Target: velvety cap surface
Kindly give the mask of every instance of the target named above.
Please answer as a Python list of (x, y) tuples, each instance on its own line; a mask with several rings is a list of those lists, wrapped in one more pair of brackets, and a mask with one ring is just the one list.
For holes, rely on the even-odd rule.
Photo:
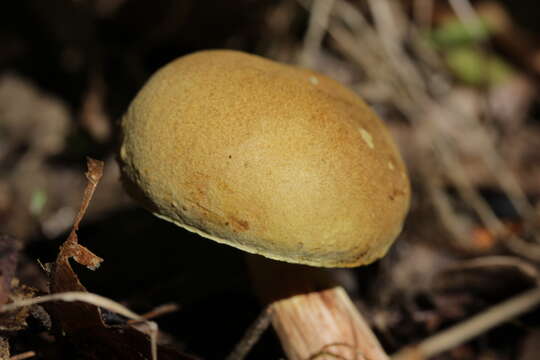
[(368, 263), (383, 256), (400, 231), (409, 205), (410, 190), (405, 168), (393, 142), (381, 121), (359, 97), (335, 81), (315, 72), (277, 63), (260, 57), (233, 51), (216, 50), (195, 53), (178, 59), (159, 70), (147, 83), (133, 101), (122, 122), (123, 137), (120, 158), (124, 180), (128, 190), (156, 215), (203, 236), (250, 252), (289, 262), (328, 267), (355, 266)]

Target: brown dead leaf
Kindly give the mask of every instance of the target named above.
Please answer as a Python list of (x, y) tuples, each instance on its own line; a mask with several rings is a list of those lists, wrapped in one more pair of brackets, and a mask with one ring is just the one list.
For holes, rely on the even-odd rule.
[[(85, 189), (81, 206), (79, 211), (75, 219), (71, 232), (68, 238), (61, 247), (55, 263), (51, 267), (49, 278), (50, 283), (49, 288), (51, 294), (69, 291), (86, 291), (86, 289), (80, 282), (77, 276), (74, 272), (69, 262), (70, 258), (92, 270), (96, 269), (103, 260), (82, 245), (78, 244), (77, 231), (97, 185), (102, 175), (103, 167), (103, 163), (92, 159), (88, 159), (88, 171), (86, 175), (88, 183)], [(97, 326), (103, 326), (98, 308), (89, 304), (83, 303), (53, 303), (48, 306), (57, 327), (67, 333), (75, 331), (82, 327), (83, 328)]]
[[(104, 323), (101, 316), (100, 308), (90, 303), (79, 301), (72, 302), (56, 301), (45, 304), (51, 316), (53, 327), (57, 334), (62, 334), (69, 340), (86, 359), (152, 359), (150, 337), (129, 325), (109, 326)], [(75, 219), (70, 235), (61, 247), (55, 262), (49, 266), (50, 294), (57, 294), (76, 291), (81, 292), (88, 292), (79, 280), (70, 263), (70, 258), (92, 270), (97, 269), (103, 260), (88, 249), (78, 243), (77, 231), (97, 185), (103, 174), (103, 162), (88, 158), (88, 171), (86, 175), (88, 182), (80, 209)], [(158, 354), (159, 360), (178, 359), (195, 359), (188, 356), (159, 346)]]

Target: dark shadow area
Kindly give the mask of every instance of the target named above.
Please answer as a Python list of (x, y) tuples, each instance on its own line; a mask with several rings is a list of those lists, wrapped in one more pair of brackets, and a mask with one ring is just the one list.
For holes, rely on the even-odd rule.
[[(253, 296), (243, 252), (203, 238), (157, 218), (142, 209), (125, 209), (109, 214), (91, 223), (83, 223), (78, 233), (80, 243), (105, 260), (95, 273), (72, 262), (73, 268), (88, 291), (125, 302), (132, 310), (142, 313), (162, 304), (172, 302), (179, 304), (181, 310), (164, 316), (157, 320), (162, 329), (176, 338), (185, 346), (187, 351), (207, 359), (221, 359), (229, 352), (261, 310), (258, 300)], [(53, 241), (33, 240), (25, 251), (28, 258), (49, 262), (54, 260), (60, 244), (67, 238), (67, 234), (63, 234)], [(252, 359), (263, 358), (263, 354), (279, 352), (275, 337), (271, 332), (264, 337), (268, 340), (256, 346)]]

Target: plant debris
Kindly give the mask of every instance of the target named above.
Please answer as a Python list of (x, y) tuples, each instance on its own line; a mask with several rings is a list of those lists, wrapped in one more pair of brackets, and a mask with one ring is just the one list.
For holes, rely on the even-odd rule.
[[(105, 298), (88, 293), (69, 263), (71, 259), (91, 270), (96, 270), (103, 260), (78, 243), (77, 231), (94, 192), (103, 174), (103, 162), (88, 158), (88, 170), (86, 174), (88, 184), (84, 192), (82, 203), (68, 238), (61, 246), (55, 263), (45, 265), (49, 275), (49, 295), (33, 298), (35, 292), (21, 285), (13, 287), (12, 293), (4, 292), (11, 299), (10, 304), (0, 308), (0, 315), (8, 317), (1, 319), (1, 331), (20, 331), (31, 308), (23, 305), (42, 303), (52, 320), (52, 332), (57, 338), (75, 345), (79, 355), (86, 359), (158, 359), (194, 359), (194, 358), (160, 346), (154, 350), (156, 340), (152, 333), (156, 334), (157, 328), (150, 327), (147, 334), (126, 323), (121, 325), (108, 326), (102, 319), (100, 306), (123, 315), (139, 323), (145, 319), (127, 310), (123, 306)], [(2, 274), (11, 280), (13, 276), (16, 258), (16, 251), (6, 251), (0, 261), (3, 270)], [(4, 236), (2, 246), (6, 249), (14, 247), (14, 240), (7, 242), (12, 238)], [(28, 291), (22, 295), (22, 290)], [(8, 312), (14, 307), (18, 308)]]
[[(156, 69), (177, 57), (202, 49), (220, 48), (242, 50), (326, 73), (362, 95), (387, 123), (400, 146), (413, 186), (414, 199), (404, 232), (385, 258), (370, 267), (336, 272), (389, 354), (430, 338), (538, 285), (540, 261), (540, 31), (537, 1), (483, 0), (375, 0), (357, 1), (339, 0), (181, 1), (105, 1), (33, 0), (1, 4), (0, 16), (0, 306), (12, 306), (10, 311), (0, 312), (0, 359), (77, 359), (152, 358), (149, 325), (138, 314), (144, 313), (159, 325), (158, 358), (189, 358), (189, 352), (206, 359), (224, 359), (261, 310), (250, 284), (249, 271), (236, 251), (208, 245), (205, 241), (162, 222), (135, 207), (122, 188), (117, 164), (118, 122), (140, 87)], [(530, 360), (539, 357), (539, 309), (528, 312), (435, 358), (448, 360)], [(248, 355), (248, 359), (277, 359), (284, 356), (274, 334), (267, 330)], [(89, 180), (83, 177), (86, 156), (106, 160), (101, 180), (101, 162), (90, 161)], [(81, 210), (76, 206), (88, 181)], [(180, 311), (160, 305), (180, 303)]]

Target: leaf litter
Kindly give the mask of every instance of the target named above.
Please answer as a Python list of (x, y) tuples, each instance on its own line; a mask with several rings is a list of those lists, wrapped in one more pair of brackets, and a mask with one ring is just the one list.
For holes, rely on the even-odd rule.
[[(15, 287), (10, 294), (7, 284), (14, 281), (13, 275), (16, 263), (16, 251), (6, 252), (0, 259), (0, 299), (6, 299), (0, 306), (1, 325), (5, 325), (4, 316), (14, 320), (14, 324), (23, 324), (32, 306), (42, 303), (50, 317), (52, 325), (51, 330), (59, 342), (65, 341), (75, 346), (79, 355), (86, 359), (139, 359), (143, 360), (194, 359), (197, 358), (157, 344), (158, 329), (157, 324), (133, 312), (124, 306), (108, 298), (88, 292), (70, 265), (70, 258), (91, 270), (96, 270), (103, 260), (78, 242), (77, 231), (103, 173), (103, 162), (89, 158), (87, 162), (88, 170), (85, 174), (88, 182), (83, 194), (83, 199), (78, 213), (75, 218), (71, 231), (67, 239), (62, 245), (55, 261), (44, 266), (49, 278), (49, 294), (33, 297), (36, 291), (17, 284), (18, 293), (25, 288), (27, 292), (22, 296), (14, 297)], [(103, 321), (101, 308), (129, 319), (124, 325), (108, 325)], [(0, 341), (6, 350), (0, 353), (1, 357), (9, 356), (9, 345), (1, 336)], [(14, 240), (8, 242), (6, 237), (1, 237), (2, 243), (11, 249), (15, 246)], [(23, 327), (12, 328), (17, 331)]]

